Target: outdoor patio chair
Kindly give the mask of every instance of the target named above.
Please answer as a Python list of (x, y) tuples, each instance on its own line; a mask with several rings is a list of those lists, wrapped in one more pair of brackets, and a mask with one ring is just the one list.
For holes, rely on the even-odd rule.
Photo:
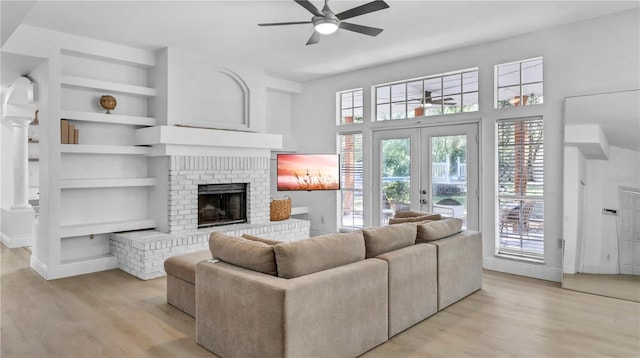
[(530, 229), (529, 224), (530, 219), (535, 203), (534, 201), (527, 201), (516, 206), (505, 206), (500, 211), (500, 233), (502, 233), (504, 228), (511, 226), (513, 232), (523, 233), (528, 233)]

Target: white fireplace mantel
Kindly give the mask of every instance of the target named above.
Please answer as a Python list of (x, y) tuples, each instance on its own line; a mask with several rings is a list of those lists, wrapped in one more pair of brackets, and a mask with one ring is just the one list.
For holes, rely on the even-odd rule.
[(150, 156), (197, 155), (263, 156), (268, 155), (272, 149), (282, 149), (282, 136), (278, 134), (261, 133), (214, 129), (173, 126), (163, 125), (143, 128), (135, 130), (135, 145), (148, 145), (152, 147)]

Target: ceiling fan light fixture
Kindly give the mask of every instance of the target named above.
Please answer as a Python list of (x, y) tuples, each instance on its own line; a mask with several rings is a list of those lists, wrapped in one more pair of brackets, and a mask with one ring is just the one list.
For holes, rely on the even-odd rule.
[(327, 18), (320, 18), (320, 19), (313, 21), (314, 29), (319, 33), (324, 35), (328, 35), (333, 33), (338, 30), (339, 24), (339, 20), (335, 19)]

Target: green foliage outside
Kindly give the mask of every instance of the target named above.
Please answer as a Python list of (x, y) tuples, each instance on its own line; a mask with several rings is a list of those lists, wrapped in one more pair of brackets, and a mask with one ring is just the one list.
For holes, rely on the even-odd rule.
[(383, 141), (383, 163), (382, 174), (383, 178), (388, 178), (392, 177), (399, 178), (405, 178), (407, 179), (383, 182), (383, 192), (386, 199), (390, 204), (408, 204), (410, 197), (409, 176), (410, 178), (410, 140), (406, 139), (390, 139)]
[(409, 204), (410, 200), (410, 187), (408, 181), (395, 181), (393, 182), (387, 182), (383, 183), (383, 191), (385, 194), (387, 201), (391, 204)]
[[(392, 180), (383, 181), (383, 191), (385, 199), (390, 205), (399, 204), (409, 204), (410, 200), (410, 140), (408, 139), (391, 139), (383, 141), (383, 159), (382, 178), (395, 178)], [(457, 136), (450, 136), (434, 137), (432, 143), (432, 160), (439, 163), (446, 162), (448, 157), (450, 164), (450, 174), (454, 174), (458, 171), (457, 164), (458, 157), (461, 163), (466, 163), (466, 157), (467, 143), (465, 134)], [(466, 196), (456, 196), (455, 199), (462, 203), (466, 200)], [(434, 203), (443, 198), (433, 196)]]

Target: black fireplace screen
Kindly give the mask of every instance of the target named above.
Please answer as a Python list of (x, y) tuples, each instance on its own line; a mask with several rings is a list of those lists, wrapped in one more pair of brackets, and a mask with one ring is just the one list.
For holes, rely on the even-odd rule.
[(239, 183), (237, 184), (210, 184), (198, 186), (198, 227), (223, 225), (247, 222), (246, 211), (246, 195), (247, 183)]

